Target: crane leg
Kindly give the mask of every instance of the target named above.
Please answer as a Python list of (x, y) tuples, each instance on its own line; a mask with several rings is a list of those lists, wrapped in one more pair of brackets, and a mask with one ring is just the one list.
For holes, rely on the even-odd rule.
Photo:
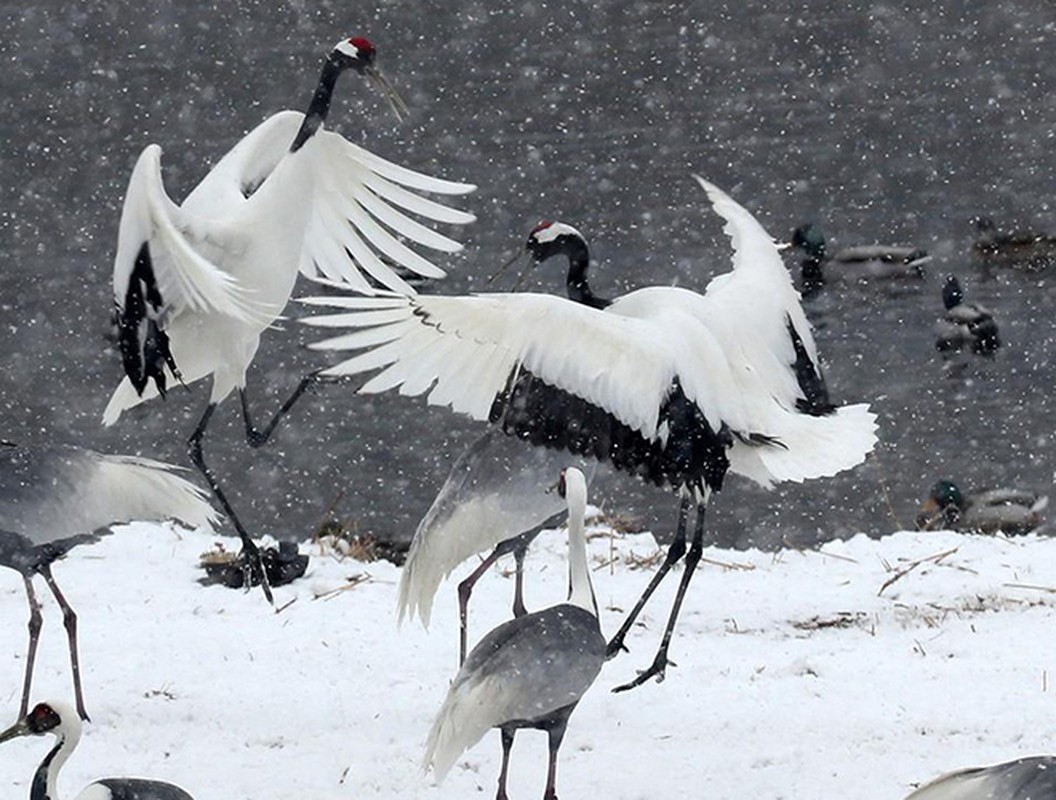
[(548, 748), (549, 752), (547, 780), (544, 796), (544, 800), (558, 800), (556, 792), (556, 780), (558, 753), (566, 731), (568, 718), (566, 718), (548, 730)]
[(74, 687), (76, 709), (81, 719), (85, 721), (90, 721), (84, 704), (79, 662), (77, 639), (77, 618), (76, 614), (60, 590), (51, 573), (50, 565), (44, 565), (39, 570), (55, 598), (63, 614), (65, 628), (67, 633), (72, 675)]
[(519, 546), (514, 550), (515, 566), (515, 590), (514, 601), (512, 611), (515, 618), (528, 614), (524, 601), (523, 589), (524, 567), (524, 563), (527, 551), (527, 542), (523, 546)]
[(264, 428), (259, 430), (253, 424), (245, 388), (239, 389), (239, 394), (243, 416), (247, 443), (254, 448), (260, 447), (266, 443), (280, 422), (306, 391), (315, 383), (320, 380), (319, 374), (314, 372), (306, 375)]
[(516, 729), (512, 727), (500, 727), (501, 734), (503, 754), (497, 789), (496, 800), (508, 800), (508, 796), (506, 790), (506, 786), (510, 754), (512, 749)]
[(698, 505), (696, 527), (690, 548), (686, 555), (683, 575), (679, 585), (660, 647), (652, 665), (640, 673), (633, 681), (615, 688), (613, 692), (622, 692), (636, 687), (655, 676), (659, 682), (664, 679), (667, 667), (670, 663), (667, 656), (670, 643), (685, 595), (702, 555), (704, 524), (706, 505)]
[(202, 448), (202, 438), (216, 407), (216, 403), (210, 402), (206, 408), (195, 430), (188, 441), (188, 450), (191, 461), (206, 480), (213, 494), (236, 529), (243, 544), (245, 583), (247, 587), (251, 586), (250, 576), (255, 568), (261, 577), (261, 585), (266, 598), (270, 604), (274, 605), (273, 597), (259, 549), (241, 523), (221, 488), (212, 471), (205, 463)]
[(664, 561), (653, 577), (634, 607), (625, 619), (620, 628), (608, 643), (606, 650), (606, 658), (610, 659), (622, 650), (626, 650), (624, 640), (643, 608), (675, 563), (679, 561), (686, 552), (686, 526), (690, 502), (688, 498), (682, 498), (679, 509), (679, 516), (675, 536), (669, 547)]
[(458, 592), (460, 623), (460, 654), (459, 667), (463, 664), (466, 658), (467, 652), (468, 626), (468, 604), (473, 588), (477, 582), (497, 560), (503, 553), (497, 546), (468, 577), (458, 585)]
[(30, 576), (22, 575), (30, 609), (30, 617), (28, 622), (29, 644), (27, 652), (22, 696), (19, 714), (20, 719), (26, 717), (31, 691), (32, 679), (42, 622), (41, 607), (34, 590)]
[(466, 659), (467, 647), (468, 602), (475, 584), (492, 565), (502, 556), (512, 552), (516, 560), (516, 581), (513, 611), (515, 617), (527, 614), (523, 601), (523, 565), (528, 547), (541, 531), (562, 523), (567, 516), (567, 509), (550, 517), (535, 527), (518, 535), (501, 541), (473, 572), (459, 584), (458, 591), (461, 629), (460, 634), (460, 666)]

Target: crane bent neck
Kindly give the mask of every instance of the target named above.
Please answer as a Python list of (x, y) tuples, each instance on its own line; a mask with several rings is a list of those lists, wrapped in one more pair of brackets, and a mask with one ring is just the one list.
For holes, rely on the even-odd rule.
[(57, 742), (50, 752), (44, 758), (34, 775), (31, 785), (30, 800), (58, 800), (57, 787), (57, 779), (60, 770), (78, 741), (79, 736), (66, 733), (59, 733)]
[(596, 296), (592, 291), (587, 280), (587, 274), (589, 266), (589, 251), (586, 243), (578, 239), (572, 239), (566, 243), (564, 251), (569, 260), (569, 267), (566, 282), (566, 288), (569, 299), (575, 302), (595, 308), (603, 309), (610, 305), (612, 301)]

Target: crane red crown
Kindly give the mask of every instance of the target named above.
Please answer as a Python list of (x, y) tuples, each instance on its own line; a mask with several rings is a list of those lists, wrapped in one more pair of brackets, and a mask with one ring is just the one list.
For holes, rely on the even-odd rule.
[(363, 37), (352, 37), (347, 41), (354, 47), (365, 55), (373, 54), (375, 51), (375, 46), (367, 39)]

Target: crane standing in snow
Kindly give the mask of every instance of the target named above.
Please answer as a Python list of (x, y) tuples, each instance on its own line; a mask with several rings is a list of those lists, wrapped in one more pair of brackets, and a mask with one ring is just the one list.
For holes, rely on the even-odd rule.
[[(22, 736), (42, 736), (50, 733), (58, 741), (38, 767), (31, 785), (30, 800), (58, 800), (58, 776), (62, 767), (75, 749), (81, 737), (81, 723), (76, 713), (63, 702), (52, 700), (37, 704), (31, 712), (21, 714), (18, 722), (0, 734), (0, 743)], [(170, 783), (141, 778), (120, 777), (102, 779), (91, 783), (78, 794), (76, 800), (195, 800), (186, 791)]]
[(20, 710), (20, 717), (27, 713), (42, 616), (31, 578), (41, 574), (62, 610), (67, 634), (77, 710), (82, 718), (89, 719), (83, 701), (77, 643), (77, 618), (51, 573), (51, 564), (65, 555), (75, 546), (96, 541), (114, 524), (136, 520), (176, 519), (187, 525), (212, 529), (218, 518), (201, 490), (175, 473), (176, 468), (160, 462), (128, 456), (106, 455), (75, 447), (24, 447), (0, 440), (0, 564), (21, 573), (30, 609), (29, 637)]
[(559, 491), (568, 503), (569, 594), (567, 602), (504, 622), (483, 637), (470, 653), (456, 676), (428, 736), (424, 763), (442, 780), (461, 753), (478, 742), (491, 727), (500, 729), (503, 753), (496, 798), (504, 800), (509, 758), (517, 729), (534, 728), (547, 731), (549, 738), (549, 770), (544, 798), (556, 800), (556, 770), (558, 753), (571, 713), (597, 677), (605, 660), (605, 641), (601, 633), (595, 597), (587, 563), (585, 530), (586, 482), (582, 472), (572, 466), (561, 473)]
[(987, 767), (965, 769), (943, 775), (910, 794), (905, 800), (1044, 800), (1056, 797), (1056, 756), (1035, 756), (1001, 763)]

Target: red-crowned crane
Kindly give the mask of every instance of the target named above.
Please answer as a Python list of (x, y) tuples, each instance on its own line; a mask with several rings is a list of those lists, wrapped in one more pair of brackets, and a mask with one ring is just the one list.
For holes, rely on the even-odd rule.
[[(60, 701), (51, 700), (38, 704), (11, 727), (0, 733), (0, 743), (22, 736), (42, 736), (50, 733), (57, 741), (38, 767), (32, 781), (29, 800), (59, 800), (57, 785), (60, 770), (77, 746), (82, 732), (81, 722), (74, 710)], [(99, 779), (88, 785), (76, 796), (76, 800), (195, 800), (190, 794), (174, 784), (150, 779), (126, 777)]]
[[(454, 297), (384, 293), (306, 298), (308, 304), (343, 308), (345, 312), (304, 319), (310, 325), (358, 330), (311, 345), (317, 349), (366, 351), (322, 371), (322, 375), (349, 376), (378, 370), (358, 391), (371, 394), (398, 387), (403, 395), (427, 394), (428, 402), (500, 426), (504, 431), (536, 444), (611, 461), (616, 468), (677, 490), (681, 498), (678, 526), (662, 566), (609, 645), (610, 656), (619, 650), (636, 616), (675, 562), (686, 556), (685, 569), (656, 659), (622, 690), (665, 675), (668, 647), (684, 595), (702, 553), (704, 513), (711, 493), (720, 489), (728, 470), (748, 477), (762, 485), (834, 475), (863, 461), (876, 443), (876, 418), (864, 404), (837, 407), (830, 399), (809, 324), (773, 240), (749, 213), (711, 183), (698, 179), (725, 224), (734, 249), (733, 270), (712, 280), (703, 294), (676, 287), (648, 287), (609, 301), (594, 294), (586, 281), (589, 253), (584, 237), (568, 225), (547, 222), (533, 230), (527, 247), (538, 262), (556, 254), (569, 257), (568, 299), (532, 293), (488, 294)], [(686, 517), (695, 503), (698, 519), (690, 548), (686, 550)]]
[(394, 264), (426, 277), (441, 277), (443, 271), (409, 247), (407, 242), (451, 253), (462, 247), (403, 212), (445, 224), (468, 224), (474, 217), (421, 196), (417, 192), (456, 195), (473, 191), (473, 186), (431, 178), (385, 161), (324, 128), (337, 78), (348, 69), (368, 77), (381, 86), (399, 114), (403, 104), (377, 68), (375, 46), (361, 36), (340, 41), (326, 57), (319, 82), (305, 114), (285, 110), (270, 117), (235, 144), (179, 206), (168, 197), (161, 177), (159, 146), (150, 144), (139, 157), (130, 179), (122, 212), (113, 278), (120, 347), (126, 374), (104, 411), (104, 424), (114, 424), (124, 410), (162, 393), (174, 382), (187, 385), (211, 375), (211, 398), (189, 441), (190, 455), (238, 532), (248, 555), (259, 563), (256, 547), (234, 512), (202, 454), (202, 437), (218, 403), (238, 389), (248, 443), (256, 448), (266, 442), (278, 422), (316, 377), (306, 376), (264, 429), (253, 426), (245, 390), (247, 369), (259, 346), (261, 333), (277, 319), (287, 303), (299, 271), (310, 276), (321, 275), (366, 291), (370, 278), (391, 290), (413, 295), (413, 289), (392, 269)]

